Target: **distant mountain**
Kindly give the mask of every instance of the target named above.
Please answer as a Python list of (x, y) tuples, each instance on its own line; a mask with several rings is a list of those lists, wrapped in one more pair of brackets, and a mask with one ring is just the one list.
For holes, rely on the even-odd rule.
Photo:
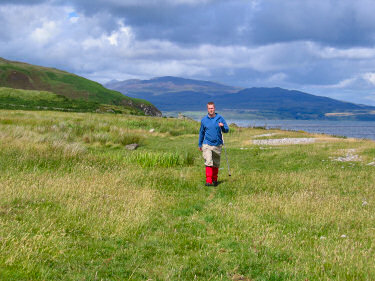
[(219, 110), (233, 111), (244, 114), (249, 114), (254, 118), (281, 119), (330, 119), (375, 120), (375, 107), (371, 106), (361, 105), (337, 100), (326, 97), (318, 96), (298, 91), (279, 88), (243, 88), (227, 86), (222, 84), (212, 82), (180, 78), (167, 76), (145, 80), (134, 80), (116, 81), (106, 84), (107, 87), (118, 91), (131, 97), (141, 98), (146, 99), (154, 104), (161, 110), (166, 112), (171, 111), (204, 111), (207, 102), (213, 100)]
[(114, 80), (105, 84), (107, 88), (119, 90), (120, 92), (125, 91), (131, 92), (133, 96), (137, 93), (141, 94), (147, 92), (151, 93), (155, 95), (176, 92), (202, 92), (217, 95), (232, 93), (238, 92), (242, 88), (233, 87), (213, 82), (181, 78), (169, 76), (159, 77), (148, 80), (142, 80), (134, 79), (122, 81), (118, 81)]
[[(51, 99), (49, 94), (47, 98), (39, 100), (47, 100), (51, 101), (64, 100), (64, 104), (73, 103), (78, 110), (77, 105), (81, 104), (82, 108), (90, 108), (95, 107), (94, 104), (101, 105), (113, 105), (116, 111), (126, 109), (124, 112), (136, 114), (154, 115), (161, 116), (160, 112), (154, 105), (147, 101), (126, 96), (116, 91), (107, 89), (98, 83), (70, 73), (52, 68), (43, 67), (20, 62), (10, 61), (0, 57), (0, 87), (6, 88), (2, 92), (0, 103), (4, 106), (13, 98), (12, 95), (17, 95), (23, 98), (16, 101), (18, 105), (27, 100), (24, 95), (28, 93), (35, 95), (33, 92), (23, 92), (21, 96), (20, 92), (6, 90), (9, 89), (20, 89), (47, 92), (65, 97), (65, 100), (56, 98)], [(90, 104), (89, 106), (82, 106), (84, 101)], [(100, 108), (109, 108), (104, 106), (100, 106)]]

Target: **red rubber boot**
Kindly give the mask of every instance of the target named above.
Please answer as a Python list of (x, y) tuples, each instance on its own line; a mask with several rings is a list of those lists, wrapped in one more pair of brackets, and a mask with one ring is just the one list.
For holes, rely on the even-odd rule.
[(217, 186), (218, 184), (218, 172), (219, 168), (217, 167), (212, 167), (213, 169), (213, 174), (212, 179), (214, 186)]
[(212, 178), (213, 174), (213, 167), (209, 166), (206, 166), (206, 186), (213, 186)]

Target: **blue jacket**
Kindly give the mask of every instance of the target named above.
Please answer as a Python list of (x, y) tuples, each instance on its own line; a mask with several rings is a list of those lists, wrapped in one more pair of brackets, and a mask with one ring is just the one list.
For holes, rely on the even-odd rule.
[[(199, 147), (202, 147), (202, 144), (207, 144), (213, 146), (223, 145), (222, 138), (222, 130), (225, 134), (229, 131), (229, 127), (224, 119), (220, 114), (216, 113), (216, 117), (210, 118), (208, 114), (201, 120), (201, 125), (199, 135)], [(221, 129), (219, 125), (217, 124), (220, 122), (224, 124), (224, 125)]]

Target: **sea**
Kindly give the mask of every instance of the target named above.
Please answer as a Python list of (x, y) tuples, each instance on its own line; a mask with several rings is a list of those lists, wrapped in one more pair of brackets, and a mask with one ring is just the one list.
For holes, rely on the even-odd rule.
[(321, 133), (336, 136), (375, 140), (375, 121), (335, 121), (301, 120), (226, 120), (228, 124), (234, 123), (241, 127), (264, 127), (267, 129), (273, 129), (273, 128), (285, 130), (298, 131), (303, 131), (311, 133)]

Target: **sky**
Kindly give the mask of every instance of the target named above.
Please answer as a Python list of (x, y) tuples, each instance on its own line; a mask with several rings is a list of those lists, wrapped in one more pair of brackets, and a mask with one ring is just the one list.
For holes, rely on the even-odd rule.
[(112, 80), (145, 79), (162, 76), (173, 76), (218, 82), (239, 87), (280, 87), (362, 104), (375, 105), (375, 16), (375, 1), (370, 0), (82, 0), (0, 0), (0, 57), (65, 70), (102, 83)]

